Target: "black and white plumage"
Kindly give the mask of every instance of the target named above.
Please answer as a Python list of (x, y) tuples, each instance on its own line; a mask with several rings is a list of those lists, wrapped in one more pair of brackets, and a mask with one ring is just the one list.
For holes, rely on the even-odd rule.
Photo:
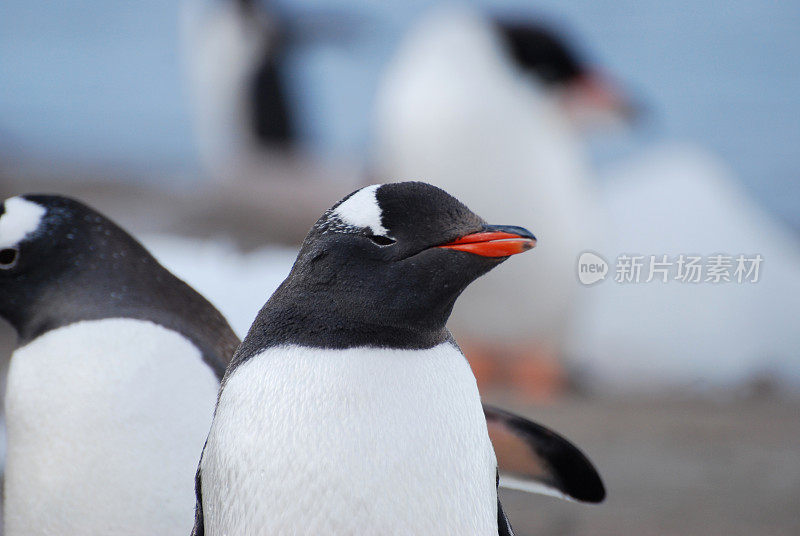
[(4, 520), (5, 535), (106, 534), (149, 535), (187, 533), (191, 524), (193, 499), (191, 485), (199, 448), (211, 421), (220, 376), (239, 340), (213, 305), (165, 269), (129, 234), (94, 210), (74, 200), (51, 195), (27, 195), (6, 200), (0, 208), (0, 315), (17, 330), (20, 345), (11, 357), (5, 404), (8, 444), (6, 467)]
[(458, 294), (473, 280), (535, 243), (532, 235), (520, 227), (490, 226), (446, 192), (423, 183), (409, 182), (366, 187), (355, 192), (326, 212), (309, 232), (289, 276), (262, 309), (227, 370), (197, 476), (197, 514), (194, 535), (242, 534), (394, 532), (400, 527), (407, 533), (511, 534), (497, 496), (497, 465), (473, 374), (445, 325)]

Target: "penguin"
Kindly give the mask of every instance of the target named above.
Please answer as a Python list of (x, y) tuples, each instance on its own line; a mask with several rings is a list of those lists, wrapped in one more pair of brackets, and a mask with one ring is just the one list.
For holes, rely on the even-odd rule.
[(194, 111), (196, 137), (202, 166), (212, 177), (221, 178), (262, 157), (274, 157), (292, 149), (297, 141), (296, 123), (289, 104), (289, 92), (282, 72), (285, 68), (286, 40), (283, 21), (273, 6), (250, 0), (185, 0), (182, 4), (182, 36)]
[(75, 200), (53, 195), (25, 195), (5, 200), (0, 208), (0, 314), (16, 331), (19, 343), (11, 358), (5, 402), (8, 447), (4, 488), (4, 535), (107, 534), (143, 535), (188, 533), (192, 525), (194, 499), (192, 485), (200, 450), (211, 422), (220, 378), (239, 340), (221, 314), (197, 292), (162, 267), (135, 239), (103, 215)]
[[(475, 378), (446, 324), (457, 297), (473, 281), (510, 257), (534, 247), (535, 237), (522, 227), (490, 225), (445, 191), (420, 181), (367, 186), (350, 194), (323, 214), (309, 232), (287, 277), (262, 308), (225, 372), (213, 420), (196, 475), (197, 505), (193, 535), (405, 533), (493, 535), (513, 534), (498, 497), (498, 468)], [(604, 489), (597, 473), (591, 473), (594, 498), (602, 501)]]
[(203, 171), (211, 178), (223, 182), (234, 180), (277, 180), (289, 173), (292, 180), (306, 179), (305, 163), (309, 150), (301, 91), (291, 71), (292, 57), (309, 46), (341, 46), (353, 41), (365, 23), (348, 10), (315, 6), (311, 10), (296, 6), (288, 10), (286, 5), (267, 0), (181, 0), (181, 37), (187, 84), (191, 99), (196, 146)]
[[(486, 218), (504, 217), (529, 221), (543, 241), (535, 254), (504, 269), (512, 278), (500, 272), (490, 274), (466, 291), (450, 324), (470, 357), (480, 352), (507, 359), (512, 364), (535, 360), (550, 363), (563, 357), (569, 331), (581, 297), (574, 266), (581, 251), (602, 249), (606, 219), (579, 133), (584, 119), (606, 110), (610, 116), (627, 116), (626, 99), (593, 70), (565, 38), (538, 22), (495, 20), (469, 7), (449, 7), (433, 9), (411, 30), (383, 75), (376, 99), (374, 156), (376, 177), (422, 177), (470, 204), (481, 203)], [(520, 313), (509, 318), (509, 309)]]

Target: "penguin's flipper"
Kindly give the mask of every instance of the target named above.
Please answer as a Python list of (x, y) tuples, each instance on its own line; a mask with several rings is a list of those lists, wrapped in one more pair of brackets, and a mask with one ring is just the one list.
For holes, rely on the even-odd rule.
[(202, 499), (201, 478), (201, 468), (198, 466), (195, 479), (196, 506), (195, 513), (195, 521), (191, 536), (204, 536), (204, 525)]
[(579, 449), (566, 439), (545, 427), (510, 412), (484, 405), (484, 410), (490, 437), (497, 457), (501, 487), (554, 496), (565, 499), (593, 503), (601, 502), (605, 497), (606, 492), (601, 478), (591, 462)]

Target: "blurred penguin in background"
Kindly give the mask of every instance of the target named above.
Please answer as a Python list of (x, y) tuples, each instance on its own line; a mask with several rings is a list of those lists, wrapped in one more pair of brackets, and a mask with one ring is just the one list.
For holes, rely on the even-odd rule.
[[(800, 314), (800, 241), (783, 223), (759, 206), (742, 186), (733, 170), (715, 154), (695, 144), (659, 142), (607, 170), (601, 196), (609, 214), (610, 229), (606, 260), (614, 264), (616, 256), (642, 254), (646, 269), (653, 254), (657, 262), (669, 262), (669, 282), (637, 285), (605, 283), (592, 290), (578, 317), (570, 352), (596, 386), (614, 389), (651, 389), (666, 385), (706, 389), (732, 385), (746, 388), (760, 383), (768, 388), (800, 385), (800, 334), (796, 320)], [(711, 259), (718, 256), (725, 275), (717, 280), (708, 270)], [(695, 256), (703, 270), (695, 275), (678, 265)]]
[(186, 52), (188, 75), (194, 110), (196, 136), (201, 162), (207, 173), (216, 178), (239, 172), (254, 158), (266, 152), (279, 154), (290, 149), (295, 141), (295, 129), (290, 113), (287, 92), (282, 74), (285, 45), (285, 37), (279, 16), (263, 2), (252, 0), (186, 0), (183, 11), (182, 30)]
[[(201, 166), (207, 176), (220, 182), (245, 181), (278, 183), (280, 190), (291, 190), (298, 181), (308, 183), (301, 189), (307, 193), (335, 179), (347, 184), (345, 190), (350, 188), (354, 176), (360, 175), (360, 165), (343, 156), (323, 161), (309, 149), (307, 128), (302, 125), (301, 89), (292, 77), (289, 56), (315, 46), (349, 46), (365, 23), (358, 13), (336, 7), (328, 8), (321, 6), (288, 8), (267, 0), (184, 0), (181, 25), (188, 91), (192, 99), (196, 142)], [(341, 187), (320, 196), (326, 201), (333, 195), (341, 195)]]
[(499, 277), (492, 273), (478, 281), (461, 296), (462, 304), (449, 323), (477, 370), (484, 380), (493, 377), (493, 362), (500, 358), (532, 395), (548, 397), (564, 383), (560, 361), (579, 295), (575, 267), (580, 251), (601, 249), (605, 222), (577, 131), (603, 117), (625, 117), (630, 109), (610, 84), (590, 69), (561, 36), (541, 24), (496, 21), (466, 7), (446, 7), (428, 14), (408, 35), (384, 76), (376, 100), (375, 161), (379, 176), (428, 180), (471, 204), (484, 206), (487, 218), (529, 222), (539, 233), (541, 253), (507, 268), (515, 274)]

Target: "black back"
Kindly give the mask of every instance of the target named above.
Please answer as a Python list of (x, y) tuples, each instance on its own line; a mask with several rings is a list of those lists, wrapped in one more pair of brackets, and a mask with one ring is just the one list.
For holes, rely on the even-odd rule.
[(587, 73), (582, 61), (564, 38), (546, 27), (528, 22), (517, 22), (497, 21), (496, 26), (505, 43), (509, 53), (519, 68), (534, 75), (546, 85), (554, 87), (567, 85)]
[(285, 74), (287, 39), (282, 18), (274, 7), (262, 5), (256, 7), (252, 1), (240, 2), (241, 8), (246, 16), (250, 16), (254, 21), (268, 19), (269, 23), (264, 26), (266, 41), (249, 82), (249, 96), (251, 127), (256, 139), (261, 145), (287, 149), (296, 142), (296, 130), (291, 113)]
[(255, 70), (250, 88), (251, 94), (250, 100), (252, 108), (252, 128), (257, 141), (262, 145), (289, 148), (296, 140), (295, 129), (291, 119), (283, 74), (282, 56), (273, 50), (263, 55), (261, 62)]
[(15, 327), (22, 345), (51, 330), (81, 321), (111, 318), (128, 318), (148, 320), (184, 335), (201, 351), (204, 360), (220, 378), (229, 360), (239, 343), (238, 338), (220, 313), (202, 296), (159, 264), (145, 248), (125, 231), (104, 216), (75, 200), (53, 195), (27, 195), (23, 197), (47, 209), (38, 229), (17, 245), (18, 257), (16, 264), (10, 269), (0, 270), (0, 315)]

